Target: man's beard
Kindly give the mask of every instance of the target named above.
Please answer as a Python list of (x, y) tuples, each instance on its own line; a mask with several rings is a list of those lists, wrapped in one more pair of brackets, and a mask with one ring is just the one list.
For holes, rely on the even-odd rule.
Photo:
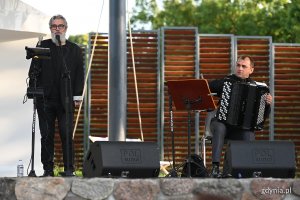
[[(56, 34), (55, 33), (51, 33), (51, 36), (52, 42), (56, 44), (57, 45), (59, 45), (57, 39), (56, 38)], [(60, 38), (61, 44), (64, 44), (66, 41), (65, 33), (61, 34), (60, 33)]]

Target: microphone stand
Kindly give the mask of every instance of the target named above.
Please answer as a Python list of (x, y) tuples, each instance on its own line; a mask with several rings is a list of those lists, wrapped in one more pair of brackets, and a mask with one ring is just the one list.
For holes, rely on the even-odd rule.
[[(36, 95), (34, 93), (33, 96), (33, 114), (32, 131), (32, 138), (31, 155), (31, 170), (28, 175), (30, 177), (37, 177), (34, 168), (34, 161), (35, 143), (35, 132), (36, 114), (36, 103), (37, 103), (36, 99)], [(34, 64), (33, 76), (34, 86), (34, 91), (36, 91), (37, 79), (37, 68), (35, 64), (36, 63), (32, 63)], [(32, 61), (35, 62), (35, 60)]]
[(70, 105), (71, 107), (71, 99), (70, 95), (71, 89), (71, 84), (70, 71), (69, 71), (67, 66), (63, 55), (63, 51), (59, 35), (56, 35), (56, 38), (58, 42), (60, 49), (60, 53), (63, 63), (64, 68), (65, 70), (63, 74), (64, 83), (65, 95), (65, 101), (66, 121), (65, 126), (66, 136), (66, 147), (65, 145), (66, 153), (66, 163), (67, 169), (64, 169), (64, 172), (59, 173), (63, 176), (74, 176), (73, 171), (72, 172), (69, 168), (71, 154), (69, 154), (73, 152), (69, 152), (69, 146), (70, 140), (69, 136), (71, 132), (70, 133), (71, 110)]

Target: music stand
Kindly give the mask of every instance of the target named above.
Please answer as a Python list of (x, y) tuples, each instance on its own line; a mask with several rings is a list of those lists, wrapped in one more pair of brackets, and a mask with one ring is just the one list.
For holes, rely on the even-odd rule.
[(38, 77), (40, 73), (40, 68), (39, 70), (37, 65), (36, 67), (36, 61), (42, 59), (49, 59), (51, 58), (50, 53), (50, 49), (48, 48), (40, 48), (42, 47), (31, 48), (26, 46), (25, 48), (26, 52), (26, 59), (32, 59), (32, 63), (33, 67), (32, 71), (30, 75), (30, 79), (32, 79), (33, 85), (32, 87), (28, 87), (26, 95), (27, 95), (28, 99), (33, 99), (33, 113), (32, 132), (31, 153), (31, 169), (28, 175), (30, 177), (36, 177), (36, 174), (34, 168), (34, 162), (35, 142), (35, 127), (36, 121), (37, 97), (43, 97), (44, 95), (43, 88), (37, 87), (37, 77)]
[[(175, 106), (176, 110), (188, 110), (188, 154), (187, 167), (188, 169), (187, 176), (191, 178), (191, 168), (190, 164), (191, 148), (191, 141), (190, 143), (191, 135), (191, 111), (199, 110), (198, 111), (212, 110), (217, 109), (213, 99), (206, 79), (191, 79), (189, 80), (180, 80), (168, 81), (167, 83), (169, 94), (173, 101)], [(173, 155), (173, 170), (174, 168), (174, 163), (175, 156), (174, 149), (174, 145), (172, 142)], [(172, 141), (174, 140), (174, 132), (172, 135)]]

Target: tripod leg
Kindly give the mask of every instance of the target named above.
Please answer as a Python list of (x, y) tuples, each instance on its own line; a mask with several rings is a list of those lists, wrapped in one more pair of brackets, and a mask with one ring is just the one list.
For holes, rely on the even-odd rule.
[(27, 175), (30, 177), (36, 177), (36, 174), (34, 168), (34, 159), (35, 143), (35, 130), (36, 114), (36, 97), (33, 97), (33, 102), (34, 106), (33, 111), (33, 115), (32, 132), (32, 142), (31, 159), (31, 170), (29, 174)]
[(175, 168), (175, 143), (174, 138), (175, 138), (174, 134), (173, 113), (172, 106), (173, 108), (172, 102), (172, 98), (170, 94), (169, 97), (169, 106), (170, 120), (170, 124), (172, 139), (172, 160), (173, 160), (172, 164), (172, 168), (171, 172), (166, 176), (169, 177), (175, 177), (179, 176), (177, 174), (177, 170)]
[(188, 177), (191, 177), (191, 140), (190, 142), (191, 138), (191, 118), (190, 103), (188, 106), (188, 157), (187, 161), (188, 173), (187, 172)]

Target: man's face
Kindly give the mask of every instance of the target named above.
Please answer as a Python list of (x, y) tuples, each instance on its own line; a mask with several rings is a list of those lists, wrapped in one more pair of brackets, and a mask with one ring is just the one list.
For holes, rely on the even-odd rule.
[(250, 74), (252, 74), (254, 70), (253, 66), (250, 65), (250, 59), (246, 57), (245, 59), (239, 59), (236, 64), (235, 70), (235, 74), (239, 77), (243, 79), (249, 78)]
[(67, 28), (64, 23), (64, 20), (60, 19), (55, 19), (52, 23), (50, 27), (51, 33), (54, 33), (55, 35), (59, 35), (57, 34), (61, 35), (66, 33)]
[(52, 37), (52, 41), (58, 45), (58, 41), (56, 39), (56, 35), (60, 35), (60, 37), (61, 43), (65, 43), (66, 39), (65, 35), (66, 35), (67, 28), (65, 24), (64, 25), (64, 20), (62, 19), (55, 19), (50, 26), (51, 36)]

